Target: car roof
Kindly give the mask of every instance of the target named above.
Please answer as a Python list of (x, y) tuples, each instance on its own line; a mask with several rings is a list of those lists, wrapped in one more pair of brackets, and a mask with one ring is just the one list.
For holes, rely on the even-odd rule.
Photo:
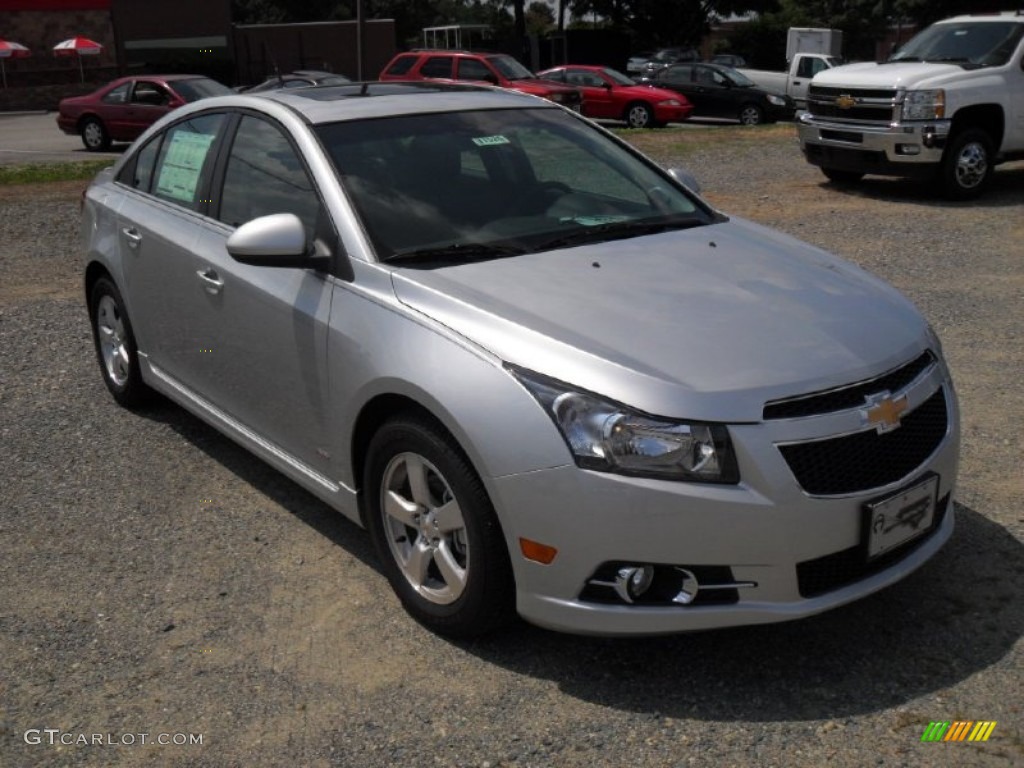
[(278, 90), (249, 94), (245, 93), (206, 98), (194, 104), (204, 109), (220, 106), (242, 107), (259, 105), (260, 101), (271, 101), (284, 105), (311, 124), (320, 124), (369, 118), (482, 109), (541, 108), (561, 109), (546, 99), (495, 87), (427, 81), (375, 81), (342, 85), (320, 86), (291, 90)]

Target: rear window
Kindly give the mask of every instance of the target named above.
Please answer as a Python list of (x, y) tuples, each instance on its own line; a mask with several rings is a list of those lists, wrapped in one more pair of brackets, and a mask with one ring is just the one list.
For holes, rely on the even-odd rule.
[(413, 55), (399, 56), (384, 72), (388, 75), (405, 75), (412, 69), (417, 57)]

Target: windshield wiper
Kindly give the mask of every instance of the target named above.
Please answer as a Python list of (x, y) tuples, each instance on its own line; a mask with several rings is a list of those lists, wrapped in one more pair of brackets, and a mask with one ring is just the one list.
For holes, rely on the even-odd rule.
[(887, 63), (910, 62), (920, 62), (921, 58), (917, 56), (901, 56), (890, 58)]
[(682, 218), (672, 217), (668, 218), (613, 222), (592, 226), (585, 226), (571, 232), (543, 242), (533, 248), (535, 252), (590, 243), (630, 238), (673, 230), (686, 229), (704, 224), (699, 218), (692, 217)]
[(458, 243), (439, 247), (412, 249), (396, 252), (382, 261), (391, 264), (401, 263), (410, 266), (423, 266), (454, 265), (468, 262), (510, 257), (523, 254), (526, 250), (517, 246), (469, 242), (471, 243)]

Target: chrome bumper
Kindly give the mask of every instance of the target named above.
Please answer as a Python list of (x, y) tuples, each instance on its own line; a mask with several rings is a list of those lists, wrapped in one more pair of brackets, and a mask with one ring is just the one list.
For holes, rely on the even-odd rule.
[(801, 148), (807, 155), (807, 145), (816, 145), (842, 150), (877, 154), (883, 153), (887, 162), (895, 164), (935, 164), (941, 162), (944, 148), (951, 129), (951, 121), (944, 120), (915, 123), (896, 123), (881, 125), (835, 122), (804, 113), (798, 119), (798, 131)]

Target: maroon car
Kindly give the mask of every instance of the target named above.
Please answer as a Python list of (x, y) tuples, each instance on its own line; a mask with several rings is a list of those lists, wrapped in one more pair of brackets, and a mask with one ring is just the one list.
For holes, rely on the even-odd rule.
[(584, 65), (565, 65), (552, 68), (539, 73), (537, 77), (578, 88), (583, 92), (583, 114), (588, 117), (625, 121), (632, 128), (654, 128), (670, 122), (678, 122), (688, 119), (693, 109), (686, 97), (676, 92), (637, 83), (625, 75), (608, 67)]
[(57, 122), (60, 129), (66, 133), (81, 136), (84, 146), (90, 151), (106, 150), (113, 141), (129, 142), (135, 139), (153, 123), (174, 108), (206, 97), (233, 93), (229, 87), (207, 77), (192, 75), (141, 75), (117, 79), (88, 95), (67, 98), (60, 101)]

